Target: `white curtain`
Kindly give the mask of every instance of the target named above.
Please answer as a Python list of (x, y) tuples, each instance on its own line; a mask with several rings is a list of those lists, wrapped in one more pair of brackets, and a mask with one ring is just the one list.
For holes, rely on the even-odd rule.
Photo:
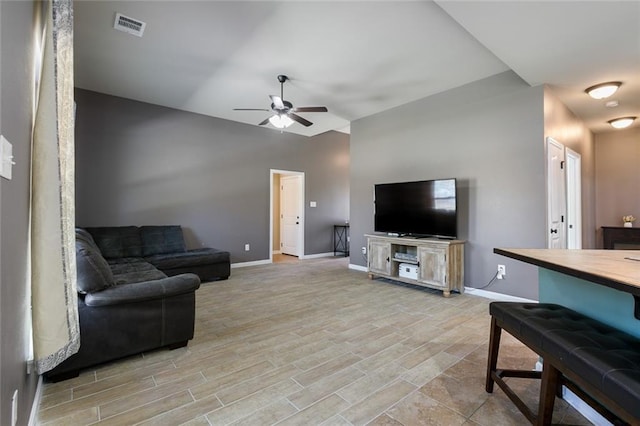
[(73, 19), (72, 0), (49, 0), (47, 6), (42, 62), (36, 104), (32, 144), (30, 225), (31, 233), (31, 289), (32, 299), (33, 345), (36, 370), (41, 374), (50, 370), (67, 358), (78, 351), (80, 343), (77, 303), (75, 257), (74, 158), (73, 44)]

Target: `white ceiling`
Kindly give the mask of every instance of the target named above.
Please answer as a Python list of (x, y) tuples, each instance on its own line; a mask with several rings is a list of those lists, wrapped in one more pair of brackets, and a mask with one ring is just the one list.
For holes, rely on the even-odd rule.
[[(78, 0), (74, 2), (76, 87), (254, 125), (269, 117), (269, 112), (235, 112), (232, 108), (270, 108), (269, 94), (279, 94), (278, 73), (291, 77), (284, 87), (284, 98), (297, 106), (328, 106), (329, 113), (299, 113), (315, 124), (307, 128), (295, 123), (287, 131), (310, 136), (330, 130), (349, 131), (349, 122), (511, 69), (530, 85), (548, 84), (559, 98), (595, 132), (612, 130), (606, 121), (619, 116), (640, 115), (640, 0), (614, 1), (395, 1), (100, 1)], [(621, 104), (616, 109), (604, 108), (604, 101), (591, 100), (583, 91), (589, 85), (614, 79), (624, 83), (614, 98)], [(116, 11), (147, 23), (142, 39), (113, 29)]]

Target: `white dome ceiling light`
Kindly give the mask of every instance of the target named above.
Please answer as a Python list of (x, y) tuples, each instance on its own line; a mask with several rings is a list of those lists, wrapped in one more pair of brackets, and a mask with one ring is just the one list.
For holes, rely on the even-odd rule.
[(595, 99), (604, 99), (614, 94), (622, 84), (621, 82), (607, 82), (603, 83), (589, 87), (584, 91), (590, 96)]
[(618, 118), (610, 120), (608, 122), (611, 126), (617, 129), (621, 129), (629, 127), (633, 122), (636, 118), (637, 117), (620, 117), (622, 118)]

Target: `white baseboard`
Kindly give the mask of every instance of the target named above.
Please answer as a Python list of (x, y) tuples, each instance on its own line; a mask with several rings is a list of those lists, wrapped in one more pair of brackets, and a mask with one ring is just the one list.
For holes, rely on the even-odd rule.
[(484, 290), (465, 286), (465, 293), (486, 298), (498, 301), (520, 302), (529, 303), (538, 303), (537, 300), (528, 299), (494, 292)]
[(269, 258), (264, 260), (253, 261), (247, 262), (233, 263), (230, 265), (231, 269), (246, 267), (253, 266), (263, 265), (267, 264), (271, 264), (272, 262)]
[(307, 255), (303, 255), (298, 258), (302, 260), (307, 259), (321, 258), (326, 257), (334, 257), (334, 252), (325, 252), (327, 253), (322, 253)]
[(367, 267), (350, 263), (348, 267), (350, 269), (351, 269), (364, 272), (368, 272), (368, 271)]
[[(270, 259), (266, 259), (262, 260), (252, 261), (246, 262), (232, 263), (230, 266), (232, 269), (253, 266), (257, 266), (261, 265), (270, 264), (274, 262)], [(298, 259), (302, 260), (327, 257), (331, 257), (335, 256), (333, 252), (325, 252), (327, 253), (322, 253), (307, 255), (299, 256)], [(276, 254), (276, 252), (273, 253)]]
[(563, 399), (584, 417), (592, 423), (597, 426), (612, 426), (612, 424), (602, 416), (595, 410), (589, 405), (587, 404), (570, 390), (563, 385)]
[[(30, 426), (35, 426), (37, 423), (38, 411), (42, 397), (43, 378), (44, 377), (40, 375), (38, 379), (37, 388), (36, 386), (36, 391), (31, 409), (28, 424)], [(34, 374), (36, 373), (31, 373)]]

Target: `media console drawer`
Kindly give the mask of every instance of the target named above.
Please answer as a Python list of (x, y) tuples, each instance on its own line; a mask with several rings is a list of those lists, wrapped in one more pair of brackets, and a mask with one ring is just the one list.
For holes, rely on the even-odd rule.
[(368, 240), (367, 265), (370, 279), (378, 276), (408, 283), (442, 290), (445, 297), (449, 296), (451, 291), (457, 291), (461, 293), (464, 291), (464, 241), (458, 240), (422, 239), (399, 237), (391, 237), (380, 235), (366, 235)]

